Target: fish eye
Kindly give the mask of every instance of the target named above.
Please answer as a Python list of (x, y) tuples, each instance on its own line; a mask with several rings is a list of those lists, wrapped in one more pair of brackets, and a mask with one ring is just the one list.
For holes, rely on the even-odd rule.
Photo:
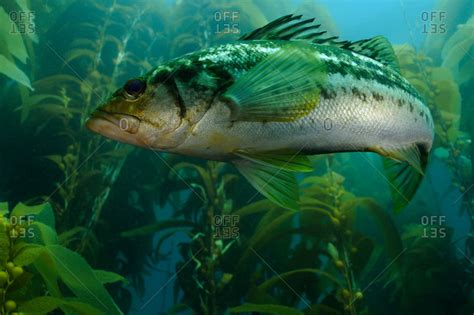
[(131, 79), (125, 83), (124, 88), (123, 86), (124, 95), (127, 99), (134, 100), (135, 100), (144, 93), (144, 92), (146, 88), (146, 83), (144, 80), (138, 79)]

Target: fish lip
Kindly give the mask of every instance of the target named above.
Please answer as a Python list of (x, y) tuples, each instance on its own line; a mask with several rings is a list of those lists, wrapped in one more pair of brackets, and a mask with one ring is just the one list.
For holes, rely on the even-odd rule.
[[(94, 132), (93, 125), (93, 121), (97, 119), (101, 119), (106, 121), (116, 126), (122, 131), (134, 134), (137, 132), (141, 121), (139, 118), (133, 115), (120, 113), (112, 113), (99, 109), (97, 109), (92, 113), (90, 118), (86, 124), (86, 127)], [(126, 122), (126, 128), (123, 123), (125, 118)], [(131, 124), (127, 123), (131, 120)]]
[(119, 127), (120, 127), (120, 119), (115, 116), (120, 116), (124, 118), (128, 117), (139, 121), (141, 120), (137, 117), (133, 115), (121, 113), (111, 113), (100, 109), (96, 109), (91, 115), (91, 118), (102, 118), (109, 121), (109, 122), (113, 123)]

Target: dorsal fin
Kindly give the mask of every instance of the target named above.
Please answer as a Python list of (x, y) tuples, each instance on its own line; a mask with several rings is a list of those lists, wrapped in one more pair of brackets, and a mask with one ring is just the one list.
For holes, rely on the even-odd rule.
[(377, 36), (373, 38), (361, 40), (355, 42), (345, 41), (339, 41), (337, 36), (329, 37), (322, 37), (327, 32), (319, 30), (321, 24), (313, 24), (314, 18), (306, 19), (302, 20), (302, 15), (286, 15), (275, 20), (262, 27), (255, 30), (240, 37), (239, 40), (286, 40), (290, 41), (295, 40), (306, 41), (312, 43), (336, 46), (343, 49), (349, 50), (368, 57), (378, 61), (385, 65), (389, 66), (394, 70), (399, 71), (398, 62), (396, 56), (392, 47), (388, 40), (382, 36)]
[(345, 41), (347, 42), (340, 42), (338, 45), (339, 47), (353, 51), (357, 53), (371, 58), (391, 67), (399, 72), (399, 66), (398, 61), (392, 46), (386, 38), (382, 36), (377, 36), (370, 39), (366, 39), (353, 42)]
[(311, 42), (316, 39), (321, 39), (320, 36), (327, 32), (325, 31), (314, 32), (320, 27), (320, 23), (316, 25), (312, 24), (314, 18), (302, 20), (301, 21), (302, 15), (286, 15), (271, 22), (264, 26), (242, 36), (239, 40), (282, 40), (305, 40)]

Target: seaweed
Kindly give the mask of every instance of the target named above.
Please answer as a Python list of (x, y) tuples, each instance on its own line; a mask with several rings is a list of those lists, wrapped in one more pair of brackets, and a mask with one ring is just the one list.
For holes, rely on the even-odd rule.
[(440, 12), (444, 15), (439, 17), (440, 23), (446, 24), (446, 30), (443, 32), (435, 32), (429, 33), (423, 45), (423, 50), (427, 56), (433, 59), (436, 64), (442, 64), (442, 52), (447, 45), (447, 42), (452, 35), (456, 32), (456, 25), (460, 24), (460, 22), (469, 19), (472, 12), (464, 9), (470, 6), (469, 0), (452, 1), (444, 0), (438, 0), (434, 8), (434, 12)]
[[(417, 89), (425, 99), (433, 115), (435, 126), (436, 138), (435, 136), (434, 151), (435, 155), (444, 160), (451, 169), (454, 178), (454, 185), (464, 192), (471, 184), (471, 173), (470, 160), (466, 158), (471, 142), (471, 136), (460, 130), (462, 109), (461, 102), (461, 96), (458, 83), (454, 79), (450, 72), (447, 68), (434, 66), (432, 61), (427, 57), (420, 54), (416, 54), (413, 49), (406, 46), (397, 48), (402, 73)], [(471, 206), (467, 205), (466, 210), (471, 213)]]
[[(302, 182), (303, 192), (301, 200), (301, 211), (295, 212), (279, 208), (267, 200), (260, 200), (237, 208), (238, 201), (227, 196), (234, 196), (231, 183), (241, 186), (235, 174), (229, 173), (224, 163), (208, 162), (205, 167), (182, 161), (174, 166), (175, 173), (170, 176), (188, 183), (191, 191), (187, 198), (173, 202), (175, 210), (172, 219), (163, 220), (122, 233), (123, 237), (134, 238), (159, 231), (156, 252), (156, 260), (162, 257), (162, 250), (167, 240), (177, 233), (187, 233), (189, 241), (180, 243), (182, 259), (175, 267), (177, 271), (177, 284), (184, 294), (177, 304), (203, 314), (219, 314), (231, 307), (230, 312), (245, 312), (252, 311), (309, 314), (319, 309), (331, 312), (356, 314), (356, 308), (363, 296), (360, 285), (367, 281), (365, 268), (370, 269), (370, 258), (378, 260), (380, 252), (374, 250), (376, 246), (387, 248), (387, 259), (394, 259), (402, 250), (397, 230), (389, 216), (373, 199), (356, 197), (343, 188), (344, 178), (329, 168), (327, 175), (306, 177)], [(364, 212), (373, 217), (376, 224), (380, 229), (383, 241), (376, 241), (359, 230), (356, 223), (357, 217), (364, 216)], [(223, 234), (215, 220), (227, 216), (238, 220), (237, 234)], [(305, 310), (297, 309), (302, 295)], [(298, 234), (301, 238), (295, 246), (292, 241)], [(235, 306), (243, 299), (248, 302), (241, 306)], [(276, 271), (271, 266), (279, 266)], [(237, 228), (232, 225), (226, 228)]]
[[(396, 272), (389, 272), (385, 286), (395, 285), (391, 293), (391, 298), (400, 300), (400, 313), (410, 314), (427, 312), (431, 314), (445, 314), (457, 309), (456, 314), (461, 314), (473, 308), (473, 301), (470, 295), (474, 288), (474, 281), (472, 263), (459, 259), (456, 254), (457, 249), (452, 240), (453, 229), (446, 229), (446, 233), (438, 237), (420, 236), (425, 234), (425, 226), (414, 224), (407, 226), (402, 235), (406, 248), (400, 267)], [(443, 227), (437, 225), (438, 229)]]
[[(17, 23), (20, 18), (17, 16), (15, 20), (6, 12), (17, 12), (12, 9), (19, 9), (18, 5), (11, 3), (6, 3), (6, 7), (0, 6), (0, 69), (0, 73), (6, 76), (31, 90), (33, 89), (31, 85), (30, 78), (21, 68), (26, 64), (29, 58), (29, 51), (28, 46), (31, 50), (31, 45), (38, 42), (37, 36), (32, 32), (27, 32), (21, 33)], [(21, 8), (25, 12), (31, 12), (26, 5)], [(35, 24), (31, 21), (33, 29)]]
[(58, 308), (67, 313), (74, 312), (90, 314), (122, 314), (103, 285), (109, 283), (126, 280), (117, 274), (101, 270), (93, 270), (90, 266), (80, 255), (61, 245), (55, 230), (55, 223), (53, 211), (49, 204), (42, 204), (31, 206), (19, 203), (9, 212), (7, 203), (1, 203), (0, 244), (0, 262), (1, 310), (2, 314), (9, 313), (16, 311), (24, 313), (46, 314)]
[[(471, 93), (465, 93), (473, 83), (472, 76), (469, 66), (472, 61), (471, 55), (473, 34), (472, 29), (474, 19), (470, 16), (466, 17), (465, 23), (458, 23), (463, 20), (462, 2), (458, 2), (456, 8), (451, 8), (449, 18), (452, 26), (449, 33), (436, 39), (432, 35), (425, 43), (423, 48), (431, 57), (418, 53), (411, 47), (403, 46), (396, 49), (400, 62), (402, 74), (415, 86), (425, 99), (433, 115), (435, 126), (434, 156), (442, 161), (449, 167), (452, 178), (452, 186), (459, 191), (462, 202), (460, 215), (467, 215), (470, 221), (470, 232), (474, 230), (472, 192), (469, 188), (473, 186), (472, 175), (472, 144), (473, 133), (469, 122), (472, 116), (470, 112), (472, 107)], [(466, 247), (466, 252), (472, 255), (472, 250), (467, 242)], [(440, 6), (451, 6), (446, 2), (441, 2)]]
[[(119, 268), (124, 265), (118, 261), (117, 253), (122, 249), (118, 241), (103, 232), (114, 233), (108, 228), (97, 228), (103, 225), (103, 212), (107, 207), (112, 187), (118, 179), (127, 157), (132, 149), (123, 145), (106, 141), (99, 137), (92, 137), (83, 127), (91, 111), (125, 80), (131, 73), (140, 74), (157, 62), (156, 53), (159, 41), (153, 37), (163, 20), (162, 10), (157, 10), (159, 3), (151, 4), (140, 8), (125, 6), (114, 1), (104, 5), (90, 1), (70, 1), (62, 4), (57, 3), (58, 9), (51, 13), (51, 20), (41, 24), (39, 43), (44, 50), (40, 52), (36, 46), (27, 54), (37, 61), (31, 75), (34, 91), (21, 90), (10, 97), (12, 105), (5, 108), (8, 121), (14, 124), (21, 124), (21, 128), (11, 128), (9, 134), (14, 134), (20, 143), (26, 139), (22, 147), (27, 156), (31, 157), (36, 167), (22, 176), (17, 172), (11, 176), (19, 179), (18, 184), (10, 185), (9, 196), (3, 196), (12, 201), (24, 200), (51, 203), (57, 218), (58, 232), (66, 245), (83, 255), (95, 265), (101, 264), (103, 268)], [(124, 266), (135, 280), (147, 265), (145, 257), (152, 254), (145, 250), (135, 254)], [(108, 255), (103, 249), (109, 239), (114, 260), (103, 259)], [(21, 160), (11, 156), (12, 169), (22, 169)], [(48, 10), (47, 6), (34, 3), (31, 8), (37, 13)], [(39, 151), (28, 145), (30, 141), (43, 144)], [(91, 15), (81, 16), (73, 14), (77, 10), (87, 10)], [(58, 39), (70, 38), (69, 34), (75, 34), (74, 40), (64, 41)], [(25, 182), (29, 183), (28, 191), (20, 188)], [(114, 290), (126, 295), (121, 287), (115, 286)], [(143, 209), (131, 208), (141, 215)], [(30, 178), (41, 181), (32, 184)], [(126, 299), (120, 299), (120, 303), (127, 304)], [(10, 154), (20, 154), (17, 149)], [(127, 264), (136, 264), (130, 269)], [(18, 134), (24, 131), (24, 138)], [(6, 156), (2, 163), (10, 159)], [(130, 223), (125, 219), (122, 224)], [(122, 19), (128, 24), (121, 24)], [(146, 207), (147, 212), (153, 211)]]
[(464, 24), (458, 25), (456, 32), (448, 39), (443, 48), (441, 54), (443, 61), (442, 66), (450, 69), (459, 85), (469, 81), (472, 79), (472, 72), (468, 69), (472, 69), (473, 59), (469, 52), (471, 51), (474, 44), (474, 15)]

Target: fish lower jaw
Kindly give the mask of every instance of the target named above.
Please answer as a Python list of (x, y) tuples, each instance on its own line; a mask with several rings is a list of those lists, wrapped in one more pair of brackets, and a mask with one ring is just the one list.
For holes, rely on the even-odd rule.
[(92, 117), (87, 121), (86, 126), (91, 131), (104, 136), (110, 139), (118, 141), (123, 143), (135, 145), (142, 146), (137, 140), (136, 135), (123, 130), (111, 121), (104, 119), (100, 117)]

